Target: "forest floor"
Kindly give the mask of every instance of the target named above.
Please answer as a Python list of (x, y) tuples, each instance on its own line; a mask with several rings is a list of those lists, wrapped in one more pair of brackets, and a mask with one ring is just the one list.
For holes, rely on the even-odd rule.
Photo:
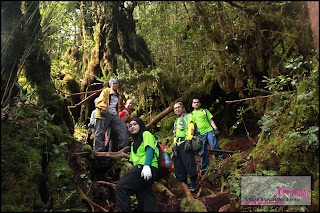
[[(213, 169), (209, 170), (204, 174), (201, 174), (200, 169), (200, 155), (195, 155), (197, 166), (198, 175), (197, 182), (197, 190), (193, 193), (186, 192), (183, 188), (181, 183), (177, 182), (173, 174), (170, 175), (160, 182), (172, 192), (169, 194), (165, 192), (155, 194), (159, 208), (161, 212), (182, 212), (181, 207), (182, 199), (186, 198), (189, 195), (203, 203), (207, 210), (215, 212), (221, 211), (236, 212), (240, 211), (235, 202), (230, 199), (230, 194), (229, 189), (225, 186), (221, 186), (220, 180), (216, 180), (218, 184), (213, 184), (209, 177), (211, 172), (220, 172), (212, 165)], [(257, 138), (252, 139), (241, 137), (232, 137), (223, 146), (223, 151), (233, 151), (241, 154), (242, 158), (248, 156), (254, 147), (257, 141)], [(91, 190), (96, 192), (91, 195), (93, 200), (104, 208), (110, 211), (117, 211), (115, 200), (114, 193), (110, 194), (110, 190), (105, 190), (106, 186), (99, 184), (95, 184)], [(225, 158), (221, 164), (233, 164), (234, 160), (231, 153), (225, 153)], [(135, 212), (142, 211), (135, 203), (131, 208)], [(209, 152), (210, 160), (210, 164), (216, 162), (211, 152)], [(83, 142), (85, 137), (82, 133), (79, 141)], [(108, 205), (106, 202), (108, 199)]]
[[(226, 188), (220, 185), (214, 185), (209, 179), (210, 174), (208, 172), (202, 175), (200, 171), (200, 155), (195, 156), (196, 159), (198, 175), (197, 182), (197, 191), (191, 194), (196, 199), (200, 200), (205, 206), (209, 212), (217, 212), (222, 211), (235, 212), (239, 212), (240, 210), (232, 200), (230, 200), (229, 192), (228, 188)], [(172, 191), (174, 195), (169, 200), (167, 196), (158, 196), (157, 199), (159, 207), (162, 212), (181, 212), (180, 204), (182, 199), (187, 196), (185, 194), (181, 189), (180, 184), (173, 178), (167, 179), (167, 183)], [(240, 151), (241, 155), (248, 156), (252, 150), (256, 143), (256, 139), (252, 140), (248, 138), (238, 137), (234, 137), (228, 142), (224, 145), (223, 150), (226, 151)], [(228, 164), (232, 163), (233, 159), (231, 154), (225, 152), (225, 158), (223, 164)], [(213, 194), (208, 196), (202, 196), (202, 191), (207, 190), (213, 191)], [(213, 162), (214, 156), (209, 153), (210, 162)]]

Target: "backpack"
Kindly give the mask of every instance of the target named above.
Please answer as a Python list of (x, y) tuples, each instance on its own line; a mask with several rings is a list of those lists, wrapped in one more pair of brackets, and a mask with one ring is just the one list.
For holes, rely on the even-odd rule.
[[(172, 160), (169, 153), (165, 147), (160, 143), (162, 142), (157, 142), (156, 147), (158, 148), (159, 152), (159, 157), (157, 157), (158, 161), (158, 170), (157, 175), (155, 179), (156, 181), (164, 178), (168, 176), (173, 169), (172, 166)], [(166, 165), (167, 162), (167, 167)]]
[[(191, 142), (192, 146), (192, 150), (193, 152), (197, 152), (201, 151), (203, 144), (203, 140), (199, 130), (195, 122), (193, 122), (194, 124), (194, 135)], [(174, 135), (175, 137), (175, 133), (177, 120), (176, 118), (174, 125)], [(188, 116), (187, 112), (183, 117), (184, 121), (187, 122), (187, 114)], [(206, 115), (206, 111), (203, 110)]]
[(192, 146), (192, 150), (193, 152), (197, 152), (201, 151), (203, 144), (203, 139), (197, 126), (195, 122), (194, 124), (194, 134), (191, 142)]

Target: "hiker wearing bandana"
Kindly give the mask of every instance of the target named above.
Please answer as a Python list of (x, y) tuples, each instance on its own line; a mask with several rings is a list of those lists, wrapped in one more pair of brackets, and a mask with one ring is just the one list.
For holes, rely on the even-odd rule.
[(193, 136), (194, 126), (192, 122), (192, 115), (185, 113), (185, 109), (181, 101), (174, 104), (174, 113), (178, 116), (175, 122), (174, 129), (174, 140), (173, 155), (174, 169), (177, 181), (183, 182), (188, 185), (187, 182), (187, 176), (188, 174), (191, 181), (189, 188), (191, 192), (195, 192), (196, 188), (197, 170), (196, 171), (197, 166), (195, 160), (194, 154), (191, 147), (191, 141)]
[(157, 173), (158, 167), (158, 163), (157, 156), (159, 156), (159, 150), (155, 148), (157, 143), (155, 138), (151, 132), (147, 131), (144, 122), (140, 118), (134, 117), (129, 124), (129, 130), (133, 140), (131, 147), (130, 157), (129, 161), (134, 165), (119, 182), (116, 186), (115, 195), (116, 193), (116, 201), (119, 212), (131, 212), (131, 200), (130, 196), (135, 194), (138, 201), (139, 207), (145, 212), (158, 212), (159, 210), (156, 200), (152, 190), (152, 186)]

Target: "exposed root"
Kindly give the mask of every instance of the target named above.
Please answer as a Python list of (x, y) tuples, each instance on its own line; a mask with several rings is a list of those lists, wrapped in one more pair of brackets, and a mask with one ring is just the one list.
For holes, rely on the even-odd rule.
[(130, 146), (127, 146), (117, 152), (99, 152), (93, 151), (93, 152), (95, 156), (104, 157), (115, 158), (124, 157), (128, 159), (130, 158), (130, 155), (124, 152), (128, 152), (130, 150)]
[(98, 183), (102, 184), (113, 187), (115, 189), (116, 188), (116, 184), (108, 182), (102, 181), (97, 181), (94, 183)]
[(100, 209), (104, 212), (110, 212), (99, 205), (90, 200), (83, 192), (79, 187), (79, 190), (81, 194), (82, 195), (84, 200), (85, 200), (89, 203), (92, 208), (93, 212), (94, 212), (93, 206), (91, 205), (93, 205)]
[(207, 209), (205, 205), (199, 200), (194, 198), (188, 187), (185, 183), (181, 182), (183, 183), (181, 183), (184, 190), (184, 192), (189, 203), (193, 203), (195, 202), (199, 205), (200, 205), (202, 209), (206, 211)]

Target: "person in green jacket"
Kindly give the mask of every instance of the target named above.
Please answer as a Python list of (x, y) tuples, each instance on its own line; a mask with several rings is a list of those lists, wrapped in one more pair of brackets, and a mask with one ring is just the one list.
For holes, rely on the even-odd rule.
[(193, 151), (192, 152), (191, 142), (194, 132), (194, 125), (192, 121), (192, 115), (185, 112), (185, 109), (181, 101), (174, 104), (174, 112), (177, 116), (174, 126), (174, 137), (173, 156), (174, 168), (175, 174), (177, 181), (183, 182), (188, 186), (187, 180), (188, 174), (190, 179), (190, 183), (189, 188), (191, 192), (196, 192), (196, 182), (198, 174), (197, 173), (197, 167)]
[[(217, 138), (220, 134), (220, 132), (212, 118), (213, 118), (212, 114), (207, 110), (201, 108), (201, 104), (199, 98), (193, 98), (192, 106), (194, 109), (192, 112), (192, 119), (196, 124), (198, 128), (203, 139), (203, 146), (199, 154), (201, 157), (201, 173), (205, 173), (209, 166), (209, 157), (207, 149), (207, 145), (209, 144), (212, 149), (221, 150)], [(222, 152), (213, 152), (213, 154), (217, 160), (221, 160), (225, 158)]]
[(155, 138), (151, 132), (147, 131), (144, 123), (139, 117), (133, 117), (129, 124), (129, 130), (133, 140), (131, 144), (131, 148), (130, 157), (129, 161), (134, 165), (119, 182), (116, 186), (115, 192), (116, 196), (116, 201), (119, 212), (131, 212), (131, 200), (130, 196), (135, 194), (138, 201), (139, 207), (145, 212), (158, 212), (159, 210), (154, 194), (152, 190), (152, 186), (156, 177), (158, 169), (158, 161), (157, 156), (159, 156), (159, 151), (156, 147), (157, 142)]

